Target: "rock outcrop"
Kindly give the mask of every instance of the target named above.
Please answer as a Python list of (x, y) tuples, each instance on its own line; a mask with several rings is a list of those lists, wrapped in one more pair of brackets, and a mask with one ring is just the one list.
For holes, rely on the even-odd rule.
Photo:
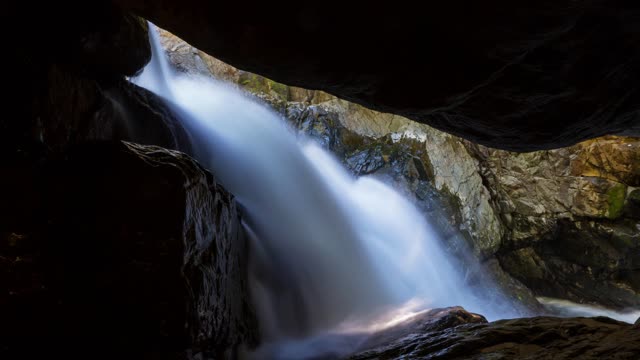
[(639, 184), (640, 162), (640, 138), (605, 137), (584, 142), (569, 148), (526, 154), (512, 154), (496, 150), (476, 148), (476, 154), (481, 163), (480, 171), (486, 179), (506, 230), (500, 257), (503, 268), (540, 293), (547, 296), (562, 296), (579, 302), (590, 301), (617, 307), (640, 306), (640, 288), (636, 279), (640, 276), (640, 219), (633, 214), (633, 193)]
[[(161, 32), (164, 45), (172, 61), (179, 70), (208, 75), (234, 83), (260, 98), (282, 114), (300, 131), (337, 155), (355, 175), (373, 175), (392, 183), (416, 203), (438, 228), (450, 249), (462, 258), (469, 248), (486, 266), (484, 271), (493, 274), (493, 280), (504, 286), (520, 300), (531, 305), (536, 302), (522, 283), (539, 295), (566, 298), (579, 302), (593, 302), (619, 308), (639, 306), (640, 222), (638, 207), (640, 163), (640, 138), (620, 137), (605, 137), (583, 142), (568, 148), (519, 154), (476, 145), (397, 115), (380, 113), (321, 92), (289, 87), (227, 65), (190, 46), (168, 32)], [(473, 259), (463, 258), (460, 266), (467, 268), (471, 278), (480, 272), (473, 265)]]
[(540, 317), (528, 319), (505, 320), (488, 323), (480, 316), (469, 313), (460, 308), (435, 309), (417, 319), (412, 319), (401, 325), (401, 330), (391, 328), (382, 343), (349, 357), (353, 360), (430, 359), (599, 359), (603, 358), (620, 359), (636, 359), (640, 354), (640, 333), (630, 324), (619, 322), (605, 317), (587, 318), (570, 318)]
[(257, 326), (249, 300), (247, 284), (247, 249), (234, 198), (197, 164), (184, 154), (156, 147), (124, 143), (99, 143), (75, 146), (62, 157), (43, 159), (39, 162), (21, 161), (3, 165), (3, 173), (12, 175), (1, 178), (0, 274), (3, 290), (0, 294), (0, 355), (4, 358), (28, 358), (40, 351), (65, 357), (74, 356), (79, 351), (90, 351), (91, 357), (127, 357), (203, 352), (221, 355), (230, 354), (241, 344), (252, 345), (257, 341)]

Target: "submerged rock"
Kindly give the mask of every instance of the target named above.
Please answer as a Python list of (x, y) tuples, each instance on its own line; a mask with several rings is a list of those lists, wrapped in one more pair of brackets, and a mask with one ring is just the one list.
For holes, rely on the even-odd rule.
[(132, 357), (136, 354), (178, 354), (186, 352), (207, 351), (217, 355), (230, 354), (241, 344), (255, 344), (257, 328), (247, 289), (247, 248), (234, 198), (195, 162), (184, 154), (152, 146), (143, 146), (130, 143), (101, 143), (75, 147), (61, 158), (48, 158), (39, 163), (18, 161), (4, 166), (3, 172), (13, 176), (2, 178), (0, 212), (4, 220), (0, 225), (0, 276), (3, 289), (0, 293), (0, 356), (11, 358), (18, 355), (24, 357), (42, 351), (67, 357), (88, 349), (98, 357)]

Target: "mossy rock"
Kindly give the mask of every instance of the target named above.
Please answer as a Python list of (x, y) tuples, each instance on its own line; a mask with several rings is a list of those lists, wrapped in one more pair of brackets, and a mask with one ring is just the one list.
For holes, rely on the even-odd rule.
[(289, 88), (285, 85), (251, 73), (246, 72), (242, 72), (239, 77), (238, 81), (241, 86), (248, 91), (254, 94), (268, 94), (276, 97), (284, 101), (288, 101)]

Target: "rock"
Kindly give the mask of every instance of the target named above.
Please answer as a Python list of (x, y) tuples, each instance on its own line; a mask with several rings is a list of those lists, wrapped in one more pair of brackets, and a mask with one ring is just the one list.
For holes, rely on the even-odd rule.
[(468, 312), (461, 307), (450, 307), (448, 308), (439, 308), (430, 310), (420, 313), (389, 328), (383, 330), (370, 336), (358, 346), (360, 352), (364, 350), (364, 354), (358, 355), (352, 358), (357, 359), (361, 357), (368, 358), (367, 356), (372, 355), (370, 349), (377, 349), (373, 351), (379, 351), (382, 349), (391, 350), (385, 353), (386, 357), (400, 354), (392, 354), (394, 346), (403, 339), (419, 337), (426, 333), (437, 332), (447, 330), (463, 324), (470, 324), (487, 323), (487, 320), (481, 315)]
[(76, 77), (59, 69), (55, 68), (50, 71), (50, 79), (44, 99), (38, 106), (40, 127), (37, 139), (54, 150), (63, 150), (67, 147), (88, 141), (117, 140), (133, 141), (149, 145), (156, 145), (189, 152), (190, 146), (188, 135), (169, 107), (160, 98), (146, 90), (121, 79), (109, 86), (102, 86), (89, 78)]
[[(397, 114), (491, 147), (521, 151), (528, 151), (561, 147), (606, 134), (640, 136), (640, 126), (636, 115), (639, 95), (633, 92), (633, 79), (640, 77), (640, 67), (634, 59), (640, 54), (634, 42), (639, 38), (637, 9), (629, 4), (611, 4), (596, 0), (515, 3), (508, 1), (495, 1), (489, 6), (471, 1), (438, 2), (417, 6), (398, 5), (383, 7), (333, 5), (325, 3), (310, 3), (298, 7), (253, 1), (238, 12), (235, 3), (224, 4), (203, 0), (149, 2), (116, 0), (124, 9), (133, 11), (180, 36), (196, 47), (229, 64), (284, 84), (323, 91), (379, 111)], [(603, 29), (594, 35), (593, 28)]]
[(151, 59), (151, 50), (149, 44), (147, 21), (128, 13), (124, 13), (117, 9), (103, 5), (103, 13), (97, 18), (105, 23), (90, 24), (87, 33), (82, 34), (79, 54), (81, 58), (75, 59), (78, 66), (83, 67), (90, 66), (91, 70), (99, 75), (108, 74), (122, 74), (128, 76), (134, 75), (146, 65)]
[(624, 212), (628, 217), (633, 219), (640, 220), (640, 189), (635, 189), (630, 191), (627, 197), (627, 203)]
[(67, 147), (88, 141), (117, 140), (133, 141), (144, 144), (155, 145), (190, 152), (189, 136), (164, 101), (148, 91), (121, 79), (102, 84), (95, 79), (73, 73), (60, 66), (51, 66), (44, 77), (41, 92), (33, 100), (31, 112), (28, 116), (12, 118), (0, 121), (7, 131), (0, 134), (2, 154), (12, 153), (16, 151), (27, 151), (34, 144), (40, 144), (54, 151), (63, 151)]
[(502, 267), (510, 274), (518, 279), (540, 296), (545, 296), (570, 299), (575, 302), (595, 302), (609, 307), (623, 308), (640, 306), (640, 273), (637, 269), (637, 265), (640, 261), (640, 233), (634, 223), (610, 225), (587, 222), (573, 222), (561, 221), (553, 239), (536, 244), (531, 247), (505, 252), (499, 256)]
[(640, 333), (632, 325), (616, 321), (605, 317), (587, 318), (571, 318), (537, 317), (498, 321), (490, 323), (476, 322), (458, 324), (438, 330), (420, 331), (359, 353), (348, 358), (353, 360), (380, 359), (531, 359), (538, 358), (561, 359), (595, 359), (599, 358), (636, 359), (640, 354)]
[[(339, 122), (333, 114), (331, 114), (321, 107), (313, 106), (308, 107), (292, 105), (285, 108), (285, 114), (291, 123), (308, 137), (327, 149), (329, 149), (340, 156), (344, 156), (347, 150), (345, 143), (349, 135), (347, 130), (340, 126)], [(279, 104), (274, 105), (279, 107)]]
[[(68, 3), (46, 4), (36, 7), (26, 2), (19, 3), (13, 2), (3, 8), (1, 27), (6, 37), (5, 48), (11, 49), (3, 59), (3, 65), (6, 70), (5, 82), (13, 87), (5, 98), (7, 108), (12, 108), (12, 116), (3, 117), (0, 122), (0, 154), (29, 151), (33, 147), (43, 146), (55, 151), (62, 151), (65, 147), (88, 140), (116, 138), (131, 126), (135, 127), (135, 119), (130, 112), (130, 106), (123, 105), (120, 101), (127, 91), (124, 77), (136, 74), (151, 58), (147, 25), (145, 21), (106, 2), (95, 4)], [(162, 122), (146, 123), (148, 134), (165, 133), (166, 127)], [(155, 117), (159, 114), (147, 110), (147, 118)], [(167, 145), (166, 137), (155, 144)], [(123, 135), (121, 140), (136, 140)]]
[(4, 164), (3, 172), (13, 176), (2, 178), (0, 213), (4, 219), (0, 227), (0, 318), (0, 355), (30, 357), (31, 352), (46, 351), (51, 355), (71, 356), (81, 349), (95, 352), (98, 357), (143, 357), (152, 354), (176, 354), (188, 351), (208, 351), (220, 356), (224, 353), (232, 354), (236, 346), (256, 344), (257, 328), (247, 288), (247, 253), (246, 244), (234, 198), (194, 161), (184, 154), (156, 147), (117, 142), (78, 146), (59, 158), (45, 158), (38, 163), (22, 161)]
[(375, 147), (370, 149), (360, 151), (346, 159), (346, 163), (353, 173), (360, 176), (372, 173), (377, 170), (381, 169), (385, 164), (381, 147)]
[[(115, 75), (132, 76), (148, 63), (151, 57), (146, 22), (138, 17), (121, 9), (107, 1), (94, 4), (87, 4), (75, 2), (68, 2), (53, 4), (41, 4), (36, 7), (26, 2), (13, 2), (4, 7), (2, 29), (5, 34), (12, 34), (4, 38), (16, 53), (6, 57), (4, 61), (23, 56), (20, 60), (29, 66), (44, 64), (48, 65), (55, 64), (64, 66), (78, 73), (84, 73), (92, 77), (111, 78)], [(20, 23), (28, 13), (28, 23)], [(30, 76), (34, 75), (22, 73), (21, 75)], [(23, 31), (27, 27), (32, 31)]]

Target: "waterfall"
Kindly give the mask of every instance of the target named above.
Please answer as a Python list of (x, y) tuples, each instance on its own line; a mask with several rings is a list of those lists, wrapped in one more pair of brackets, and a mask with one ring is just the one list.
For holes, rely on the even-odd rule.
[(165, 98), (177, 112), (195, 143), (195, 156), (235, 196), (242, 207), (251, 244), (250, 275), (251, 289), (265, 343), (276, 344), (299, 341), (331, 331), (344, 331), (377, 319), (386, 312), (409, 306), (411, 312), (421, 308), (458, 305), (494, 318), (511, 316), (507, 311), (471, 293), (465, 286), (463, 277), (443, 250), (433, 229), (412, 203), (388, 186), (370, 177), (354, 178), (329, 154), (313, 143), (297, 137), (280, 116), (234, 87), (210, 78), (173, 73), (160, 46), (157, 32), (151, 27), (153, 58), (141, 75), (132, 81)]

